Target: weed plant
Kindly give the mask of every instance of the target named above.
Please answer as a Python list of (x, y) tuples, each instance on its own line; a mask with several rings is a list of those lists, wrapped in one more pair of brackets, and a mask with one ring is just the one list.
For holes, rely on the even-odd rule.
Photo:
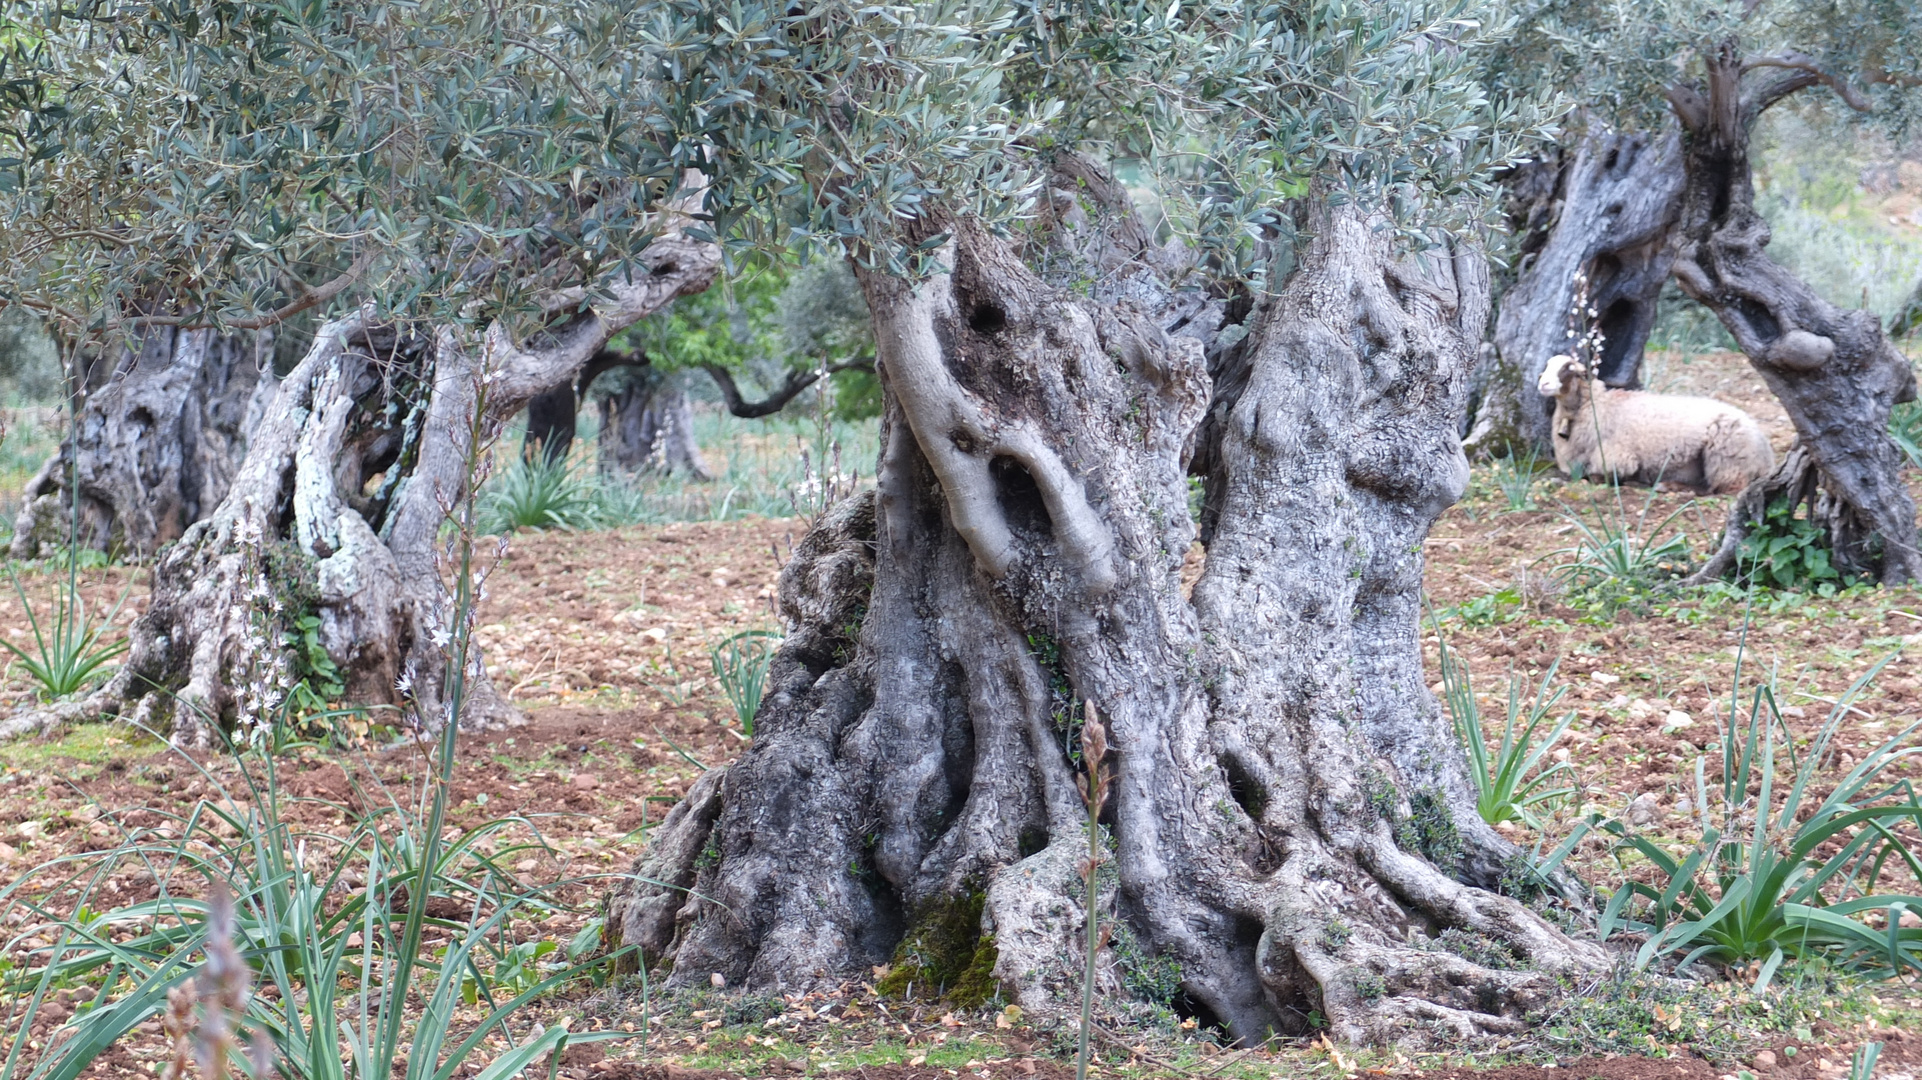
[(1602, 506), (1587, 516), (1564, 506), (1562, 516), (1576, 531), (1576, 544), (1554, 554), (1567, 559), (1553, 568), (1572, 606), (1589, 608), (1593, 613), (1607, 618), (1623, 608), (1645, 609), (1650, 601), (1687, 573), (1689, 554), (1685, 536), (1671, 527), (1686, 507), (1676, 509), (1650, 527), (1648, 520), (1655, 496), (1650, 492), (1639, 513), (1630, 518), (1617, 483), (1612, 507)]
[(1533, 487), (1541, 475), (1542, 465), (1538, 452), (1531, 446), (1525, 456), (1515, 453), (1495, 459), (1492, 464), (1493, 478), (1497, 488), (1503, 495), (1507, 508), (1513, 512), (1536, 509), (1533, 497)]
[(714, 674), (735, 713), (744, 735), (751, 739), (754, 734), (754, 722), (763, 694), (770, 663), (780, 640), (779, 633), (765, 630), (746, 630), (730, 636), (710, 648), (710, 658)]
[(1922, 896), (1877, 892), (1885, 872), (1903, 871), (1922, 882), (1922, 865), (1902, 831), (1922, 823), (1922, 807), (1909, 780), (1893, 776), (1922, 749), (1910, 741), (1920, 722), (1911, 724), (1865, 755), (1822, 797), (1817, 793), (1836, 757), (1835, 736), (1854, 702), (1892, 657), (1858, 677), (1799, 756), (1768, 685), (1755, 689), (1745, 730), (1730, 716), (1720, 747), (1725, 768), (1713, 803), (1702, 758), (1695, 765), (1700, 839), (1680, 858), (1616, 821), (1604, 824), (1625, 849), (1649, 859), (1661, 876), (1655, 885), (1629, 880), (1610, 900), (1600, 924), (1604, 937), (1621, 929), (1646, 937), (1635, 961), (1643, 967), (1659, 957), (1680, 953), (1682, 967), (1704, 959), (1728, 966), (1755, 963), (1755, 986), (1765, 989), (1785, 959), (1819, 957), (1864, 978), (1881, 978), (1922, 971), (1922, 927), (1903, 926), (1903, 915), (1922, 912)]
[(0, 642), (15, 657), (37, 685), (43, 701), (72, 696), (106, 673), (112, 661), (128, 649), (128, 641), (123, 637), (110, 640), (107, 636), (121, 605), (117, 603), (104, 620), (91, 622), (75, 580), (70, 576), (65, 588), (54, 596), (44, 624), (10, 565), (7, 571), (29, 622), (34, 641), (30, 652), (1, 637)]
[(1490, 826), (1514, 819), (1540, 832), (1544, 825), (1533, 808), (1574, 794), (1574, 788), (1549, 786), (1557, 777), (1574, 775), (1572, 767), (1564, 761), (1536, 771), (1576, 717), (1571, 710), (1538, 742), (1537, 734), (1567, 687), (1549, 688), (1559, 668), (1559, 659), (1551, 665), (1532, 695), (1524, 696), (1524, 681), (1518, 676), (1511, 676), (1501, 741), (1491, 754), (1485, 736), (1468, 666), (1449, 649), (1436, 626), (1445, 699), (1458, 735), (1468, 750), (1470, 775), (1476, 787), (1478, 813)]
[(1750, 532), (1743, 540), (1737, 556), (1738, 570), (1749, 583), (1783, 591), (1801, 592), (1811, 591), (1828, 598), (1847, 582), (1832, 564), (1826, 532), (1817, 523), (1796, 514), (1797, 504), (1787, 499), (1778, 499), (1767, 506), (1761, 521), (1750, 523)]
[(594, 485), (579, 478), (567, 458), (551, 458), (537, 453), (530, 459), (518, 459), (486, 484), (481, 498), (481, 527), (488, 532), (505, 535), (519, 529), (590, 528), (597, 520)]

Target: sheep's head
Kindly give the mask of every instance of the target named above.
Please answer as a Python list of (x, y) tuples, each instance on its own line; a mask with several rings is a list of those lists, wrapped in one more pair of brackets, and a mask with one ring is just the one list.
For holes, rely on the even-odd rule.
[(1576, 381), (1586, 377), (1587, 372), (1583, 365), (1567, 354), (1559, 354), (1550, 358), (1537, 384), (1538, 393), (1545, 397), (1556, 397), (1572, 387)]

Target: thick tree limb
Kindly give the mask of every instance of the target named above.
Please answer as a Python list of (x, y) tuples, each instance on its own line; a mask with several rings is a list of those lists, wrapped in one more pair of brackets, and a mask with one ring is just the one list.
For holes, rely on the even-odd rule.
[(1752, 96), (1751, 115), (1758, 115), (1770, 105), (1798, 89), (1817, 83), (1828, 86), (1851, 108), (1863, 112), (1874, 111), (1874, 105), (1852, 86), (1848, 78), (1830, 71), (1820, 65), (1813, 57), (1793, 50), (1775, 55), (1750, 57), (1741, 64), (1743, 73), (1762, 68), (1777, 68), (1800, 74), (1806, 81), (1797, 82), (1792, 78), (1781, 81), (1781, 87), (1771, 99), (1757, 94)]
[(319, 286), (304, 290), (302, 296), (278, 309), (257, 317), (216, 323), (201, 314), (185, 316), (143, 316), (124, 321), (123, 325), (136, 329), (165, 326), (186, 329), (206, 329), (218, 326), (231, 330), (259, 330), (278, 324), (299, 313), (331, 301), (358, 280), (372, 264), (378, 252), (371, 248), (362, 253), (345, 272)]
[(824, 376), (848, 370), (874, 371), (872, 364), (861, 361), (849, 361), (819, 368), (790, 370), (782, 385), (758, 402), (749, 402), (744, 399), (731, 372), (719, 365), (705, 364), (701, 366), (713, 379), (732, 415), (747, 419), (764, 417), (778, 412), (797, 395)]

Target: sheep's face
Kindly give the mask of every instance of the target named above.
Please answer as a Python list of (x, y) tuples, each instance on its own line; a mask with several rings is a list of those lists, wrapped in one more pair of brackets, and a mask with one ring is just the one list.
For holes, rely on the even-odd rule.
[(1544, 397), (1556, 397), (1573, 388), (1576, 382), (1586, 376), (1586, 370), (1578, 361), (1567, 355), (1556, 355), (1548, 361), (1538, 382), (1538, 393)]

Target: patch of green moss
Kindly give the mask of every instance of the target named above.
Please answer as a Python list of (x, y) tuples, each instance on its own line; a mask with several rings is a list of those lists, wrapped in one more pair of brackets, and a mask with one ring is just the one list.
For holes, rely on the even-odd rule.
[(1451, 810), (1440, 790), (1430, 788), (1417, 791), (1410, 797), (1410, 816), (1395, 825), (1396, 842), (1406, 850), (1418, 852), (1441, 868), (1452, 873), (1458, 868), (1463, 852), (1463, 844)]
[(979, 1007), (995, 997), (1000, 989), (992, 973), (999, 954), (993, 937), (980, 931), (986, 893), (975, 889), (955, 898), (933, 902), (922, 911), (894, 953), (889, 972), (877, 984), (876, 989), (885, 996), (897, 998), (946, 999), (958, 1007)]
[[(58, 738), (46, 740), (21, 740), (7, 744), (5, 765), (8, 770), (63, 769), (73, 765), (90, 766), (121, 766), (167, 751), (167, 744), (137, 729), (115, 723), (73, 724), (61, 730)], [(89, 771), (69, 776), (93, 775)]]
[(1179, 962), (1171, 957), (1149, 953), (1125, 922), (1118, 921), (1113, 924), (1113, 948), (1121, 970), (1124, 988), (1136, 999), (1163, 1007), (1171, 1006), (1181, 992), (1182, 968)]

